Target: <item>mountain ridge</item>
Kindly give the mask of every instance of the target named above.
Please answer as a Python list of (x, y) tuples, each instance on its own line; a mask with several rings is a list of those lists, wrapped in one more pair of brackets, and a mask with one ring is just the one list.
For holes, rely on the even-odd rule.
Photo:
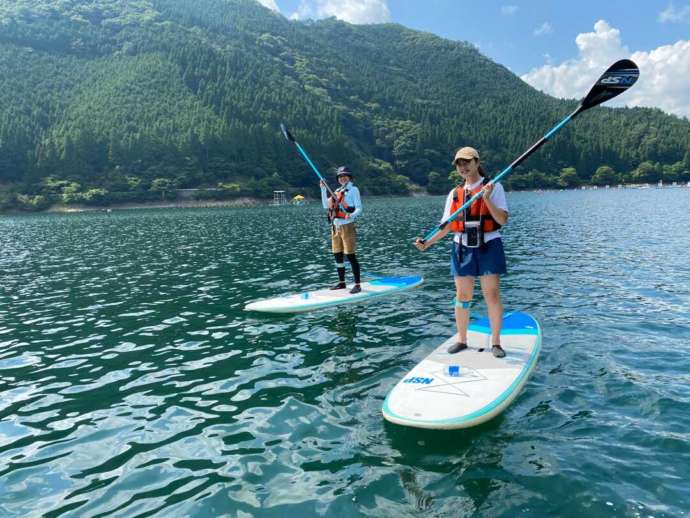
[[(492, 62), (469, 43), (452, 41), (394, 24), (358, 26), (330, 19), (313, 22), (292, 22), (251, 0), (108, 0), (74, 1), (21, 0), (0, 3), (0, 66), (9, 72), (0, 81), (0, 182), (26, 194), (53, 197), (99, 189), (90, 202), (107, 202), (116, 191), (132, 197), (184, 187), (223, 187), (229, 195), (269, 196), (274, 188), (314, 188), (314, 175), (279, 135), (278, 124), (284, 120), (324, 173), (343, 162), (352, 165), (365, 192), (405, 194), (413, 183), (438, 193), (449, 187), (450, 155), (458, 145), (470, 144), (479, 149), (488, 172), (501, 169), (577, 105), (576, 101), (555, 99), (532, 88), (503, 66)], [(689, 179), (690, 122), (653, 109), (600, 107), (578, 120), (504, 182), (510, 187), (569, 186), (592, 182), (599, 166), (609, 166), (614, 174), (609, 181)]]

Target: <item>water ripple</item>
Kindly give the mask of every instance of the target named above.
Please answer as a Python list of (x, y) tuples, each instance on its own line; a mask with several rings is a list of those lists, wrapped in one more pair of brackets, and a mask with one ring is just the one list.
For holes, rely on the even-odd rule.
[[(534, 313), (544, 328), (544, 353), (523, 394), (503, 415), (473, 430), (436, 432), (402, 428), (383, 421), (379, 413), (385, 395), (405, 372), (453, 332), (447, 246), (436, 246), (423, 255), (410, 246), (411, 239), (437, 223), (443, 198), (371, 200), (358, 229), (364, 271), (425, 275), (425, 286), (408, 294), (365, 305), (293, 316), (256, 315), (241, 310), (248, 300), (321, 287), (333, 281), (333, 260), (328, 251), (328, 231), (319, 207), (144, 211), (0, 218), (0, 376), (0, 513), (4, 516), (212, 515), (309, 516), (314, 514), (432, 516), (498, 515), (681, 516), (687, 513), (690, 446), (690, 362), (684, 354), (690, 335), (690, 267), (686, 258), (690, 237), (679, 225), (667, 227), (678, 207), (688, 206), (690, 190), (510, 193), (511, 221), (505, 234), (510, 273), (502, 280), (505, 305)], [(665, 228), (663, 234), (649, 234), (648, 228)]]

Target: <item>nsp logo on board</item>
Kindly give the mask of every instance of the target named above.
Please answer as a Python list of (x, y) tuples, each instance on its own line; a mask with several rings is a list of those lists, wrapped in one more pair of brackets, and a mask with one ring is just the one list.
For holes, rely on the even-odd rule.
[(403, 380), (403, 383), (422, 384), (423, 384), (427, 385), (432, 383), (434, 379), (435, 378), (419, 377), (413, 377)]

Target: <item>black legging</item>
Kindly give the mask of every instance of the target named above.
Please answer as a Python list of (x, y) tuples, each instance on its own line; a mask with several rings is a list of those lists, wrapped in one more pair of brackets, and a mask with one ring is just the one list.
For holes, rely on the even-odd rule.
[(360, 266), (355, 254), (353, 253), (346, 256), (351, 265), (352, 270), (354, 278), (355, 284), (360, 284)]
[(345, 283), (345, 275), (344, 256), (343, 252), (333, 253), (336, 262), (338, 278), (340, 283)]
[(345, 282), (345, 276), (344, 257), (348, 257), (347, 258), (351, 266), (354, 278), (355, 284), (360, 284), (360, 266), (355, 254), (349, 254), (345, 256), (343, 252), (333, 253), (336, 263), (339, 282)]

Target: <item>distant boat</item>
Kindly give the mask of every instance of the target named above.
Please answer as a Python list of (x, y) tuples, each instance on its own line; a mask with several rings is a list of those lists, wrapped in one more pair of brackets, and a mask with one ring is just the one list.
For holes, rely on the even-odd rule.
[(660, 179), (657, 185), (658, 188), (663, 188), (663, 181), (661, 180)]

